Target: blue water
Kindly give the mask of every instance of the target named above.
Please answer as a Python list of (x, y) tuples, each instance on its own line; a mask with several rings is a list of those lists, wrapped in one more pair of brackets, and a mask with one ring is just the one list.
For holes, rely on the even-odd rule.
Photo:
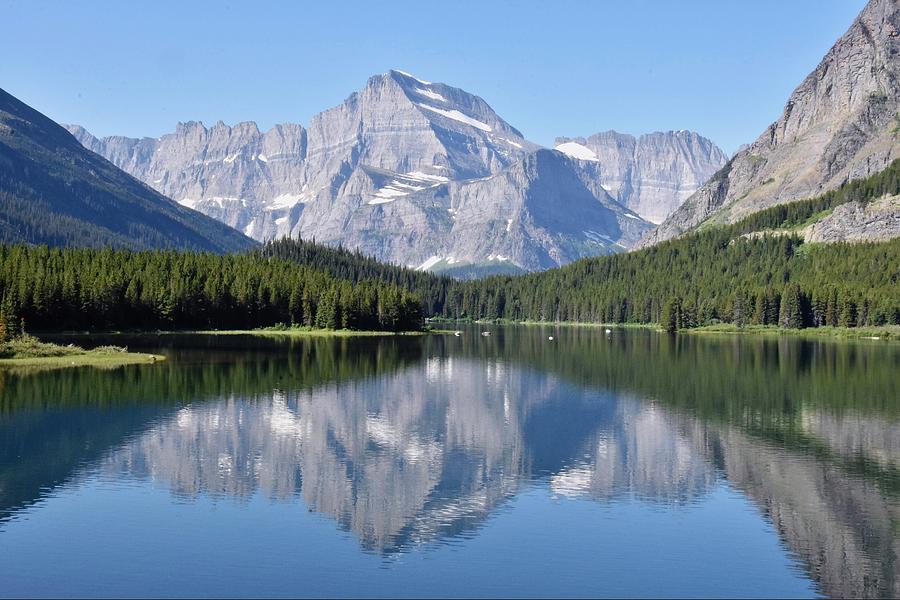
[[(267, 342), (249, 346), (152, 340), (145, 343), (171, 355), (166, 364), (113, 370), (5, 374), (0, 432), (0, 596), (737, 596), (890, 595), (897, 585), (896, 413), (890, 372), (897, 358), (893, 349), (790, 345), (764, 347), (760, 356), (781, 353), (777, 371), (747, 360), (755, 342), (740, 342), (743, 359), (719, 384), (684, 371), (685, 362), (733, 351), (733, 342), (698, 342), (672, 353), (642, 331), (608, 343), (599, 332), (574, 334), (547, 354), (536, 334), (516, 330), (490, 342), (429, 340)], [(801, 390), (861, 353), (865, 364), (867, 407), (796, 393), (774, 404), (756, 397), (763, 389)], [(803, 366), (778, 383), (759, 379), (784, 377), (787, 352)], [(713, 402), (691, 401), (700, 388)]]

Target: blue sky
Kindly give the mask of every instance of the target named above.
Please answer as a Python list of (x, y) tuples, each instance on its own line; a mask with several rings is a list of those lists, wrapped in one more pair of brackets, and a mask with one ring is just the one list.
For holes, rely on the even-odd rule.
[(628, 1), (363, 2), (169, 2), (0, 0), (0, 87), (60, 122), (80, 123), (98, 135), (157, 136), (173, 130), (177, 121), (257, 121), (263, 129), (285, 120), (307, 124), (311, 116), (342, 101), (371, 75), (399, 67), (427, 80), (446, 82), (484, 97), (500, 115), (534, 141), (549, 146), (557, 135), (577, 136), (608, 129), (634, 133), (671, 129), (693, 129), (711, 138), (729, 152), (752, 140), (781, 113), (786, 99), (863, 8), (864, 0)]

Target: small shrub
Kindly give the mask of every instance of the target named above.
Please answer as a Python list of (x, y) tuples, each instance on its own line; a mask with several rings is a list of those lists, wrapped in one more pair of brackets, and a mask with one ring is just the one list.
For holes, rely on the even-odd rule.
[(22, 358), (55, 357), (81, 354), (85, 353), (84, 349), (73, 345), (63, 346), (50, 343), (42, 342), (37, 338), (28, 334), (23, 334), (6, 342), (0, 343), (0, 358)]
[(93, 351), (99, 353), (111, 354), (118, 353), (124, 353), (128, 352), (127, 347), (123, 347), (112, 345), (106, 345), (95, 348)]

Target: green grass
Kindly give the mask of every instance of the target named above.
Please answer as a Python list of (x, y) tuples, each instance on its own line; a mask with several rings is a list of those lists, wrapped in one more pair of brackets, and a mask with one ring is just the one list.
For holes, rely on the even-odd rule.
[(798, 225), (793, 226), (792, 229), (796, 230), (800, 230), (821, 220), (830, 215), (834, 211), (834, 207), (832, 207), (813, 214), (807, 219), (803, 222)]
[(274, 337), (356, 337), (425, 335), (429, 331), (403, 331), (399, 332), (337, 329), (333, 330), (308, 327), (297, 327), (275, 326), (263, 328), (243, 330), (204, 330), (171, 332), (181, 334), (220, 335), (248, 335)]
[(601, 327), (613, 329), (660, 329), (658, 325), (654, 323), (617, 323), (558, 321), (537, 321), (527, 320), (519, 321), (507, 319), (486, 319), (474, 320), (466, 318), (459, 319), (455, 319), (440, 317), (429, 318), (429, 322), (434, 323), (451, 324), (451, 323), (474, 324), (516, 325), (531, 326), (579, 327)]
[(900, 340), (900, 325), (891, 325), (853, 328), (841, 327), (822, 327), (799, 329), (786, 329), (771, 325), (749, 325), (741, 327), (731, 324), (716, 324), (680, 331), (684, 333), (697, 334), (738, 334), (772, 335), (776, 336), (786, 335), (821, 338), (856, 339)]
[(56, 368), (75, 366), (88, 366), (111, 367), (129, 364), (152, 363), (166, 358), (162, 356), (150, 354), (128, 352), (126, 348), (114, 346), (104, 346), (89, 350), (71, 344), (63, 345), (44, 342), (31, 335), (24, 335), (0, 344), (0, 367), (33, 367)]

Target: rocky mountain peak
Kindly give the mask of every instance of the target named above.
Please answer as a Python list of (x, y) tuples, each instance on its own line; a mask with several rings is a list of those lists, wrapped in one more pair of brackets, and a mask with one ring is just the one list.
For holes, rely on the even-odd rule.
[(530, 270), (562, 264), (584, 256), (619, 251), (633, 244), (650, 225), (610, 197), (600, 183), (598, 166), (585, 164), (527, 141), (481, 98), (462, 89), (421, 79), (399, 70), (370, 77), (364, 86), (338, 105), (313, 116), (308, 128), (284, 123), (262, 133), (251, 121), (230, 126), (220, 122), (208, 129), (200, 122), (180, 123), (175, 132), (156, 139), (94, 138), (82, 130), (73, 129), (84, 143), (179, 203), (210, 215), (260, 240), (283, 235), (300, 236), (356, 248), (385, 260), (413, 266), (463, 266)]
[(883, 169), (900, 155), (900, 139), (896, 134), (900, 102), (900, 4), (895, 0), (871, 0), (848, 29), (829, 50), (818, 65), (791, 94), (780, 117), (747, 147), (737, 152), (725, 168), (714, 177), (640, 243), (645, 246), (682, 234), (706, 221), (731, 222), (769, 206), (807, 197), (835, 188), (849, 180), (868, 176)]

